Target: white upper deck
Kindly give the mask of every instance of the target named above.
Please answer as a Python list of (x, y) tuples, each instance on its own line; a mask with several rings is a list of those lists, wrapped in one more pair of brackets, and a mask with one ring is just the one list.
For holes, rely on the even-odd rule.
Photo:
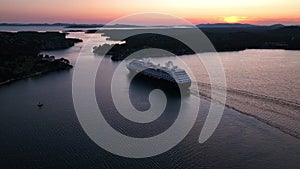
[(145, 59), (141, 60), (134, 60), (130, 62), (127, 66), (128, 68), (139, 71), (144, 71), (142, 70), (149, 69), (162, 70), (167, 73), (175, 79), (178, 83), (182, 83), (191, 82), (191, 80), (190, 78), (184, 69), (179, 68), (178, 66), (174, 66), (173, 62), (171, 61), (167, 61), (169, 62), (165, 63), (165, 66), (161, 66), (160, 64), (156, 64), (152, 63), (149, 59)]

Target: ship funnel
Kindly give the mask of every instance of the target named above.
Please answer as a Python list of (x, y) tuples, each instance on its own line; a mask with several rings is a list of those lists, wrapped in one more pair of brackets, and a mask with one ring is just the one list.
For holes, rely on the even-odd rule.
[(172, 61), (168, 61), (166, 64), (166, 65), (168, 68), (173, 67), (174, 67), (173, 62)]

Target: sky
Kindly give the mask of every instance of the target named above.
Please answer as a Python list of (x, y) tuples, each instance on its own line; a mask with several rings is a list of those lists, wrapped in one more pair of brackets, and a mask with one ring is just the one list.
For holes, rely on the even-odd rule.
[[(195, 24), (202, 23), (221, 23), (225, 22), (230, 23), (241, 23), (260, 24), (267, 25), (279, 23), (290, 25), (296, 24), (300, 24), (300, 0), (105, 0), (19, 0), (0, 0), (0, 22), (4, 23), (92, 23), (107, 23), (115, 19), (129, 15), (144, 12), (153, 12), (173, 15), (184, 19)], [(136, 21), (142, 24), (150, 21)]]

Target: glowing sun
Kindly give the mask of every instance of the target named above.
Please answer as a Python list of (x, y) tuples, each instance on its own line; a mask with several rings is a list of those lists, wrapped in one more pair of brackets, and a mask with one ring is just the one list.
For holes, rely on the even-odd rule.
[(246, 20), (248, 18), (241, 16), (225, 16), (224, 18), (223, 16), (223, 21), (224, 21), (228, 23), (238, 23), (238, 22)]

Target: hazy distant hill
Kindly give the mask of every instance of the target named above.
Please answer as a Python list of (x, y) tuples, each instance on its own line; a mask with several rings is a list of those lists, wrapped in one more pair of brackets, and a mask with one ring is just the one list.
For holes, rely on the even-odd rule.
[(96, 28), (105, 26), (106, 27), (112, 28), (116, 27), (116, 28), (133, 27), (146, 27), (144, 26), (135, 25), (121, 24), (108, 25), (102, 24), (84, 24), (66, 23), (55, 23), (51, 24), (47, 23), (14, 23), (0, 23), (0, 26), (61, 26), (67, 28)]
[(230, 28), (228, 27), (235, 28), (245, 28), (252, 27), (256, 27), (257, 25), (246, 24), (234, 23), (230, 24), (232, 23), (217, 23), (213, 24), (200, 24), (196, 25), (197, 27), (202, 28)]
[(105, 26), (102, 24), (73, 24), (65, 26), (65, 28), (97, 28)]
[[(0, 23), (0, 26), (61, 26), (67, 28), (94, 28), (103, 27), (103, 26), (112, 28), (117, 27), (115, 28), (134, 27), (146, 27), (144, 26), (135, 25), (121, 24), (108, 25), (102, 24), (85, 24), (65, 23), (54, 23), (52, 24), (46, 23), (5, 23)], [(270, 26), (256, 25), (251, 24), (231, 23), (216, 23), (212, 24), (200, 24), (194, 25), (200, 28), (281, 28), (285, 26), (281, 24), (275, 24)], [(182, 25), (185, 26), (187, 25)]]
[(280, 24), (275, 24), (270, 26), (258, 25), (249, 24), (233, 23), (216, 23), (214, 24), (200, 24), (196, 25), (197, 27), (202, 28), (252, 28), (256, 27), (267, 28), (280, 28), (285, 27), (284, 25)]
[(0, 26), (60, 26), (64, 27), (67, 26), (72, 25), (74, 24), (62, 23), (55, 23), (51, 24), (45, 23), (30, 23), (26, 24), (20, 23), (0, 23)]

